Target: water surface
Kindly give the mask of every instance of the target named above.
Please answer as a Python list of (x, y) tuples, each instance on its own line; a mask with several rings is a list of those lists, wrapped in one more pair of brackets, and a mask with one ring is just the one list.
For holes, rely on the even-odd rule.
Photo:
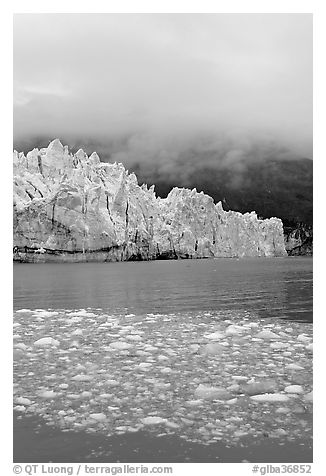
[[(312, 260), (303, 258), (279, 258), (274, 259), (170, 261), (126, 263), (46, 264), (15, 264), (14, 269), (14, 462), (81, 461), (114, 462), (143, 461), (198, 462), (255, 461), (310, 462), (312, 456)], [(203, 387), (217, 391), (216, 395), (210, 395), (202, 394)], [(257, 398), (251, 383), (262, 385)]]
[(312, 259), (301, 257), (283, 258), (229, 259), (163, 261), (141, 262), (56, 264), (14, 264), (14, 308), (69, 308), (98, 307), (122, 312), (126, 309), (133, 313), (152, 312), (174, 312), (200, 310), (228, 310), (245, 309), (258, 312), (261, 317), (281, 317), (298, 320), (312, 321)]

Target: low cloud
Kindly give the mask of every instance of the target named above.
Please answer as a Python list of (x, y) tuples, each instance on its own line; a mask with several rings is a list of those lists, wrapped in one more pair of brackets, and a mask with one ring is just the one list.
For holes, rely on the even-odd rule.
[(129, 167), (171, 176), (181, 174), (185, 177), (200, 164), (232, 167), (240, 173), (243, 162), (251, 159), (312, 157), (312, 16), (308, 14), (31, 14), (15, 15), (14, 31), (14, 144), (18, 150), (29, 145), (45, 146), (47, 141), (57, 137), (74, 147), (95, 148), (104, 160), (117, 160)]

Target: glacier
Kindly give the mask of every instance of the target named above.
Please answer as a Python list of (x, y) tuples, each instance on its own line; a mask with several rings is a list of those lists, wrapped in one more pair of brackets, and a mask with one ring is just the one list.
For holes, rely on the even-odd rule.
[(135, 173), (129, 173), (121, 163), (103, 163), (95, 151), (89, 156), (81, 149), (75, 154), (70, 152), (68, 146), (63, 146), (59, 139), (54, 139), (47, 148), (34, 149), (26, 154), (14, 150), (13, 159), (14, 205), (13, 232), (14, 260), (22, 262), (52, 262), (113, 261), (226, 257), (233, 258), (287, 256), (284, 241), (282, 221), (277, 218), (259, 219), (255, 212), (243, 213), (223, 210), (221, 202), (215, 204), (211, 197), (195, 189), (173, 188), (166, 198), (157, 197), (153, 186), (139, 185)]

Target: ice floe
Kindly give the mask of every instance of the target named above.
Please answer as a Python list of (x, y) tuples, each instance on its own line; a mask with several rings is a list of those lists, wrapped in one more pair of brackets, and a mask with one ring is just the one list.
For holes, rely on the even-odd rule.
[(285, 387), (284, 390), (286, 393), (290, 393), (299, 394), (304, 393), (304, 390), (302, 386), (300, 385), (292, 385)]
[(224, 334), (220, 332), (216, 332), (206, 335), (204, 335), (205, 338), (213, 340), (219, 340), (225, 338), (225, 334)]
[(97, 432), (107, 435), (120, 434), (142, 430), (157, 435), (173, 433), (189, 441), (207, 444), (221, 440), (231, 445), (243, 438), (259, 438), (268, 426), (273, 437), (285, 441), (289, 438), (312, 439), (312, 352), (312, 334), (310, 325), (293, 322), (290, 329), (287, 322), (262, 319), (250, 313), (224, 312), (133, 315), (128, 311), (97, 310), (89, 308), (64, 310), (43, 309), (15, 312), (15, 334), (14, 357), (14, 409), (23, 414), (43, 416), (47, 423), (65, 430)]
[(276, 391), (278, 386), (276, 381), (274, 380), (264, 380), (266, 381), (255, 382), (244, 384), (243, 383), (240, 387), (241, 392), (244, 393), (248, 395), (255, 395), (259, 394), (275, 392)]
[(115, 350), (125, 350), (131, 348), (132, 346), (131, 344), (126, 342), (122, 342), (118, 341), (119, 342), (114, 342), (109, 344), (109, 347)]
[(166, 422), (166, 419), (160, 417), (152, 416), (148, 416), (150, 417), (146, 417), (142, 419), (141, 418), (141, 422), (145, 425), (156, 425), (161, 424)]
[(280, 336), (273, 332), (269, 330), (264, 330), (256, 334), (256, 337), (263, 339), (271, 340), (272, 339), (279, 339), (280, 337)]
[(308, 393), (303, 397), (306, 402), (313, 402), (313, 391), (312, 391)]
[(34, 346), (40, 346), (38, 347), (49, 346), (59, 346), (60, 344), (61, 343), (57, 340), (51, 337), (43, 337), (34, 342)]
[(18, 397), (15, 399), (15, 403), (20, 404), (18, 405), (23, 405), (28, 406), (32, 404), (31, 400), (27, 398), (22, 397)]
[(294, 370), (294, 371), (296, 370), (301, 371), (299, 370), (304, 370), (304, 367), (301, 366), (297, 364), (293, 363), (289, 364), (288, 364), (284, 367), (288, 370)]
[(284, 402), (289, 400), (289, 397), (283, 394), (278, 393), (270, 394), (267, 393), (265, 394), (254, 395), (250, 397), (253, 400), (257, 402), (273, 402), (271, 403), (278, 402)]
[(200, 399), (217, 399), (226, 400), (230, 399), (232, 395), (228, 391), (223, 388), (219, 387), (212, 387), (201, 384), (195, 389), (194, 396)]
[(52, 399), (57, 397), (58, 395), (57, 393), (52, 390), (46, 390), (38, 392), (38, 396), (45, 399)]

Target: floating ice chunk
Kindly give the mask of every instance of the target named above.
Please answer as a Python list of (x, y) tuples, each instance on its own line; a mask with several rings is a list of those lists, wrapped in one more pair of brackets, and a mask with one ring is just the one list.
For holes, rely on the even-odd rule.
[(170, 360), (169, 357), (168, 357), (164, 355), (159, 355), (158, 358), (159, 361), (165, 361)]
[(93, 413), (89, 415), (90, 418), (97, 421), (102, 421), (106, 420), (106, 415), (102, 413)]
[(154, 351), (158, 351), (158, 348), (151, 345), (145, 345), (144, 348), (145, 350), (150, 352)]
[(194, 396), (200, 399), (213, 399), (228, 400), (232, 398), (232, 396), (228, 391), (221, 387), (213, 387), (200, 384), (195, 391)]
[(270, 344), (270, 348), (272, 349), (279, 350), (289, 347), (289, 344), (281, 342), (273, 342)]
[(13, 349), (13, 358), (14, 360), (18, 360), (24, 357), (24, 351), (20, 349)]
[(116, 431), (121, 432), (126, 432), (127, 430), (127, 426), (117, 426), (115, 429)]
[(71, 324), (76, 323), (82, 322), (83, 318), (82, 316), (74, 316), (76, 317), (72, 317), (66, 320), (66, 322)]
[(204, 355), (215, 355), (225, 352), (225, 347), (220, 344), (216, 343), (209, 343), (211, 344), (207, 344), (202, 348), (201, 353)]
[(55, 339), (51, 337), (44, 337), (34, 342), (34, 345), (37, 346), (43, 347), (44, 346), (59, 346), (60, 344), (60, 342)]
[(92, 396), (92, 393), (88, 391), (83, 391), (80, 396), (83, 398), (88, 398)]
[(160, 372), (164, 374), (167, 374), (172, 373), (172, 369), (168, 367), (165, 367), (161, 368)]
[(81, 381), (81, 382), (85, 381), (89, 381), (93, 379), (93, 377), (89, 375), (83, 374), (78, 374), (71, 378), (71, 380), (76, 381)]
[(160, 418), (162, 417), (148, 416), (150, 417), (146, 417), (142, 419), (141, 418), (141, 422), (146, 425), (154, 425), (161, 424), (166, 422), (166, 419)]
[(236, 383), (234, 384), (233, 384), (227, 387), (227, 390), (233, 392), (238, 392), (236, 391), (240, 390), (240, 385)]
[(70, 422), (74, 422), (76, 419), (76, 417), (72, 416), (66, 416), (64, 417), (65, 421)]
[(125, 317), (135, 317), (135, 314), (131, 313), (130, 314), (126, 314)]
[(276, 430), (275, 431), (274, 433), (278, 436), (284, 436), (288, 435), (288, 432), (282, 428), (280, 428)]
[(277, 385), (276, 381), (272, 380), (264, 380), (266, 381), (248, 383), (243, 385), (242, 386), (241, 388), (242, 392), (248, 395), (252, 395), (263, 394), (274, 392), (277, 390)]
[(177, 424), (173, 422), (167, 421), (165, 421), (165, 425), (170, 428), (175, 429), (180, 428), (180, 425)]
[(290, 413), (291, 409), (290, 411), (290, 408), (286, 407), (279, 407), (275, 412), (279, 414), (285, 414)]
[(14, 410), (21, 412), (25, 412), (26, 411), (26, 407), (22, 405), (18, 405), (14, 407)]
[(294, 363), (290, 364), (289, 364), (285, 366), (285, 369), (292, 370), (304, 370), (304, 368), (303, 367), (296, 364), (292, 364)]
[(148, 368), (152, 366), (152, 364), (148, 362), (143, 362), (139, 364), (138, 367), (141, 370), (147, 370)]
[(81, 329), (77, 329), (70, 334), (73, 336), (83, 335), (83, 331)]
[(298, 385), (292, 385), (285, 387), (284, 390), (287, 393), (295, 393), (293, 394), (303, 393), (304, 391), (302, 386)]
[(83, 310), (75, 311), (65, 314), (68, 316), (73, 316), (90, 317), (97, 317), (96, 313), (88, 312), (86, 310), (82, 309)]
[(313, 402), (313, 391), (310, 392), (303, 397), (305, 401), (309, 402)]
[(67, 389), (68, 388), (68, 384), (60, 384), (57, 386), (61, 389)]
[(155, 388), (158, 389), (167, 388), (171, 387), (171, 383), (155, 382), (154, 385)]
[(116, 380), (113, 379), (109, 379), (105, 381), (107, 385), (112, 386), (118, 386), (119, 384), (120, 383)]
[(313, 344), (311, 343), (306, 346), (306, 350), (311, 351), (309, 352), (313, 352)]
[(191, 407), (195, 407), (203, 404), (203, 399), (198, 399), (194, 400), (190, 400), (185, 402), (186, 405)]
[(109, 344), (109, 347), (115, 350), (126, 350), (132, 347), (132, 346), (133, 345), (126, 342), (118, 341)]
[(38, 311), (37, 313), (37, 317), (51, 317), (59, 314), (59, 312), (55, 311), (51, 311), (41, 310), (43, 311)]
[(219, 340), (225, 338), (225, 334), (223, 334), (220, 332), (216, 332), (209, 334), (203, 336), (206, 338), (212, 340)]
[(270, 339), (278, 339), (280, 338), (279, 335), (276, 334), (269, 330), (266, 330), (262, 331), (257, 334), (256, 333), (256, 337), (269, 340)]
[(304, 334), (300, 334), (299, 336), (298, 334), (297, 340), (300, 342), (310, 342), (311, 338), (307, 336)]
[(236, 403), (238, 399), (236, 398), (231, 398), (233, 399), (226, 400), (227, 405), (228, 404), (232, 404), (231, 405)]
[[(100, 398), (105, 400), (111, 398), (112, 396), (111, 394), (103, 393), (104, 394), (100, 394), (99, 397)], [(108, 407), (109, 409), (111, 408), (109, 407)]]
[(240, 381), (244, 381), (248, 380), (248, 377), (243, 376), (239, 376), (235, 375), (231, 377), (234, 380)]
[(38, 395), (42, 398), (48, 399), (52, 399), (56, 397), (58, 394), (55, 392), (51, 390), (47, 390), (49, 391), (42, 391), (38, 392)]
[(24, 351), (28, 349), (28, 347), (23, 343), (17, 343), (16, 345), (15, 343), (15, 348), (18, 349), (20, 349)]
[(243, 327), (235, 325), (231, 325), (229, 326), (228, 326), (225, 332), (226, 335), (236, 335), (241, 334), (247, 330)]
[(14, 311), (17, 313), (27, 313), (25, 312), (33, 313), (34, 311), (35, 310), (27, 309), (21, 309)]
[(199, 350), (200, 346), (197, 344), (192, 344), (188, 347), (190, 348), (191, 352), (195, 353)]
[(270, 403), (277, 402), (282, 402), (290, 400), (288, 396), (283, 394), (277, 393), (272, 394), (266, 393), (267, 394), (264, 394), (254, 395), (249, 398), (251, 399), (258, 402), (272, 402)]
[(134, 353), (137, 355), (143, 357), (143, 356), (147, 356), (151, 355), (150, 352), (142, 351), (143, 350), (139, 350)]
[(248, 432), (239, 431), (235, 431), (234, 434), (235, 437), (240, 437), (248, 435)]
[(28, 406), (32, 404), (31, 400), (30, 400), (27, 398), (22, 397), (18, 397), (15, 399), (15, 403), (19, 404), (20, 405), (26, 405)]
[(142, 337), (140, 335), (136, 334), (132, 334), (127, 336), (126, 335), (126, 339), (133, 341), (141, 341), (142, 339)]
[[(176, 355), (176, 352), (171, 349), (167, 348), (169, 349), (165, 349), (165, 353), (173, 357), (174, 356)], [(157, 348), (156, 350), (158, 350)]]

